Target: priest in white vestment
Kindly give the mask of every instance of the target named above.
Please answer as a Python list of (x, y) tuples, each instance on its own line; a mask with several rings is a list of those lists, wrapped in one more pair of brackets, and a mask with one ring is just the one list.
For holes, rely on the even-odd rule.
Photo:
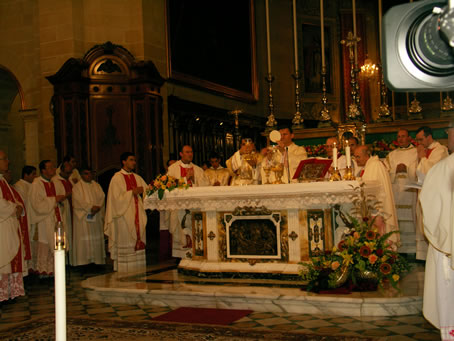
[[(370, 152), (367, 146), (359, 146), (355, 149), (354, 156), (359, 167), (364, 167), (361, 173), (361, 179), (366, 183), (369, 181), (374, 181), (380, 183), (380, 191), (377, 198), (381, 206), (378, 213), (384, 220), (384, 225), (381, 229), (379, 225), (379, 233), (382, 234), (394, 231), (398, 231), (397, 215), (395, 209), (394, 198), (390, 178), (386, 168), (383, 163), (379, 160), (378, 156), (370, 156)], [(394, 233), (388, 238), (392, 242), (395, 249), (397, 247), (400, 241), (399, 233)]]
[(19, 193), (27, 205), (28, 201), (29, 193), (33, 180), (37, 177), (36, 167), (27, 165), (23, 167), (22, 172), (22, 178), (17, 181), (13, 186)]
[(77, 168), (77, 162), (74, 156), (70, 155), (67, 155), (63, 157), (62, 164), (57, 168), (56, 173), (59, 176), (61, 171), (63, 163), (67, 163), (71, 165), (72, 171), (70, 175), (69, 176), (69, 180), (74, 184), (76, 184), (80, 179), (81, 181), (81, 177)]
[(400, 129), (397, 134), (397, 138), (398, 148), (390, 152), (386, 157), (385, 164), (389, 172), (393, 190), (399, 227), (401, 240), (401, 245), (399, 249), (399, 253), (405, 253), (416, 254), (416, 217), (417, 189), (405, 187), (417, 181), (416, 176), (416, 169), (418, 162), (416, 149), (411, 143), (411, 138), (407, 129)]
[[(440, 330), (442, 340), (454, 340), (454, 262), (453, 258), (454, 246), (454, 156), (452, 153), (449, 157), (445, 158), (432, 167), (425, 179), (419, 198), (423, 212), (424, 233), (428, 240), (429, 244), (426, 262), (423, 303), (423, 313), (425, 318)], [(454, 128), (449, 128), (448, 133), (448, 144), (450, 151), (454, 151)]]
[(143, 196), (147, 185), (141, 176), (133, 172), (136, 167), (136, 160), (134, 154), (128, 152), (121, 154), (122, 169), (113, 176), (109, 185), (107, 199), (104, 231), (109, 238), (109, 249), (110, 255), (114, 262), (114, 271), (122, 272), (141, 271), (145, 270), (146, 266), (146, 256), (145, 252), (147, 216), (143, 204)]
[(74, 211), (73, 220), (73, 228), (74, 236), (73, 240), (74, 250), (74, 265), (84, 265), (92, 263), (97, 264), (105, 264), (104, 226), (104, 213), (105, 215), (104, 203), (105, 195), (101, 187), (93, 178), (92, 170), (89, 167), (85, 166), (81, 168), (81, 181), (74, 185), (73, 190), (73, 207)]
[(23, 206), (15, 200), (8, 182), (4, 179), (3, 175), (9, 168), (9, 161), (6, 153), (0, 150), (0, 247), (0, 302), (20, 296), (25, 295), (23, 283), (22, 267), (23, 255), (21, 247), (21, 240), (19, 219), (23, 212)]
[(220, 158), (218, 154), (213, 153), (209, 157), (209, 161), (211, 166), (205, 170), (205, 174), (209, 181), (211, 186), (228, 186), (230, 181), (231, 175), (230, 171), (226, 168), (222, 167), (220, 164)]
[[(417, 150), (418, 157), (417, 176), (424, 177), (435, 164), (448, 156), (448, 149), (437, 141), (434, 140), (432, 136), (432, 129), (428, 127), (424, 126), (418, 129), (416, 133), (416, 142), (418, 143)], [(427, 254), (428, 242), (423, 232), (423, 217), (420, 202), (417, 203), (416, 218), (417, 222), (416, 237), (416, 259), (425, 260)], [(423, 181), (423, 179), (419, 179), (419, 183)]]
[(261, 154), (256, 152), (254, 143), (247, 138), (241, 140), (241, 148), (232, 155), (226, 162), (227, 167), (232, 174), (231, 185), (234, 186), (257, 184), (261, 184), (261, 176), (260, 165), (263, 158)]
[(67, 197), (56, 193), (55, 185), (51, 180), (55, 174), (56, 170), (52, 161), (48, 160), (44, 160), (39, 163), (40, 177), (35, 178), (32, 184), (29, 195), (30, 204), (29, 217), (31, 224), (36, 224), (36, 230), (33, 236), (29, 236), (32, 240), (32, 262), (31, 269), (43, 276), (53, 275), (54, 267), (54, 253), (55, 239), (54, 234), (55, 226), (57, 221), (62, 221), (61, 209), (62, 203)]
[(296, 145), (293, 141), (294, 135), (292, 130), (290, 127), (286, 127), (279, 130), (281, 137), (280, 141), (277, 142), (278, 151), (281, 155), (281, 159), (284, 166), (284, 173), (282, 179), (284, 183), (298, 182), (298, 180), (293, 178), (300, 161), (307, 159), (307, 153), (304, 147)]
[(69, 257), (69, 264), (74, 266), (74, 253), (73, 240), (74, 236), (73, 229), (73, 212), (72, 193), (72, 189), (74, 184), (71, 180), (70, 176), (72, 175), (73, 169), (72, 164), (68, 161), (64, 161), (59, 168), (60, 172), (53, 177), (51, 181), (55, 184), (56, 194), (65, 196), (65, 200), (62, 201), (60, 205), (60, 210), (62, 221), (65, 227), (66, 239), (66, 249), (68, 253)]
[[(172, 257), (182, 258), (191, 257), (192, 253), (192, 216), (190, 210), (182, 209), (177, 211), (172, 211), (170, 215), (169, 227), (169, 231), (172, 237)], [(169, 166), (167, 174), (177, 179), (183, 179), (189, 186), (194, 187), (209, 186), (210, 184), (209, 179), (207, 178), (203, 169), (192, 163), (193, 157), (193, 151), (191, 146), (185, 144), (180, 151), (180, 160), (170, 166)]]

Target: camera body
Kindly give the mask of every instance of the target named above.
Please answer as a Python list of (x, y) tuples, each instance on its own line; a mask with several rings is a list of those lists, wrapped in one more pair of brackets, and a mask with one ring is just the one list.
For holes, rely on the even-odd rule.
[(392, 7), (383, 18), (382, 62), (385, 82), (390, 89), (394, 91), (426, 92), (443, 91), (454, 91), (454, 52), (450, 44), (452, 40), (454, 47), (454, 35), (453, 26), (454, 10), (450, 10), (446, 0), (424, 0)]

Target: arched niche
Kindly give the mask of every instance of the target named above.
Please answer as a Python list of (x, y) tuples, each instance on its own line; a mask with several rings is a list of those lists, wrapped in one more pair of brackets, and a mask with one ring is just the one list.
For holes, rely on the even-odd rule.
[(67, 60), (57, 73), (46, 78), (54, 85), (54, 95), (49, 106), (54, 116), (55, 141), (60, 161), (65, 154), (73, 154), (80, 162), (87, 163), (97, 171), (99, 183), (106, 189), (113, 173), (120, 168), (120, 154), (126, 151), (133, 151), (137, 158), (137, 172), (148, 181), (156, 174), (163, 170), (162, 157), (162, 99), (160, 90), (164, 82), (152, 61), (137, 61), (131, 53), (121, 46), (108, 42), (90, 48), (82, 59), (71, 58)]

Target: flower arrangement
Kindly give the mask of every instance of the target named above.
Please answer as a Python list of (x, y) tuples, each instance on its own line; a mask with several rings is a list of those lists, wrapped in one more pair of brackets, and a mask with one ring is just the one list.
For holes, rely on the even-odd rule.
[[(389, 142), (389, 143), (382, 139), (383, 140), (374, 141), (371, 146), (371, 150), (373, 155), (377, 155), (381, 158), (385, 158), (389, 152), (393, 151), (399, 147), (397, 140), (396, 140)], [(416, 141), (412, 138), (411, 137), (411, 142), (409, 142), (415, 146), (417, 145)]]
[(327, 154), (324, 143), (320, 145), (311, 145), (305, 146), (306, 151), (309, 158), (318, 157), (326, 157), (327, 155)]
[(180, 189), (185, 189), (189, 188), (189, 185), (185, 183), (184, 179), (177, 179), (171, 176), (159, 174), (152, 183), (149, 184), (147, 191), (147, 195), (149, 196), (156, 192), (157, 192), (158, 197), (161, 201), (163, 197), (166, 190), (170, 192), (171, 191), (177, 188)]
[(308, 282), (307, 291), (316, 291), (335, 288), (347, 283), (350, 287), (361, 291), (368, 290), (375, 290), (377, 285), (382, 286), (385, 281), (389, 281), (392, 286), (397, 289), (397, 284), (403, 273), (409, 271), (409, 266), (406, 260), (395, 251), (388, 240), (389, 236), (398, 231), (392, 231), (382, 235), (378, 232), (378, 228), (375, 224), (375, 219), (370, 220), (365, 216), (361, 222), (350, 216), (352, 225), (346, 232), (344, 238), (329, 252), (324, 255), (312, 258), (312, 263), (301, 264), (307, 269), (301, 272), (302, 279)]
[(317, 291), (336, 288), (346, 284), (349, 288), (361, 291), (376, 290), (378, 284), (381, 288), (384, 282), (389, 282), (395, 289), (403, 273), (409, 271), (410, 267), (407, 261), (396, 251), (396, 247), (388, 238), (399, 231), (393, 231), (386, 233), (382, 233), (384, 222), (381, 216), (372, 217), (371, 212), (376, 210), (380, 203), (372, 200), (364, 194), (363, 185), (360, 189), (360, 198), (353, 201), (354, 206), (353, 212), (362, 217), (361, 221), (352, 216), (346, 217), (341, 215), (347, 227), (342, 240), (330, 251), (325, 252), (325, 254), (312, 258), (310, 263), (300, 263), (303, 267), (300, 274), (303, 280), (308, 283), (306, 287), (308, 291)]

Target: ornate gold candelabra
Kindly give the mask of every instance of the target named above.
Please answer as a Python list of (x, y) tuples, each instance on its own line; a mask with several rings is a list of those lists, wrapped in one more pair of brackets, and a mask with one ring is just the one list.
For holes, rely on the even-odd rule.
[(269, 100), (269, 112), (268, 119), (266, 123), (266, 130), (264, 131), (268, 132), (271, 131), (275, 129), (277, 125), (277, 122), (274, 115), (273, 92), (272, 94), (272, 83), (274, 80), (274, 78), (271, 73), (268, 73), (266, 80), (268, 82), (269, 88), (268, 87), (269, 92), (268, 96)]
[(329, 179), (329, 181), (341, 181), (342, 179), (342, 177), (338, 168), (339, 167), (335, 167), (333, 170), (333, 171)]
[(359, 93), (360, 91), (359, 84), (357, 80), (358, 66), (355, 62), (355, 58), (354, 49), (356, 45), (361, 39), (352, 35), (354, 34), (350, 31), (347, 36), (347, 39), (342, 40), (340, 43), (346, 46), (349, 50), (349, 60), (351, 67), (350, 71), (351, 81), (350, 80), (351, 88), (351, 99), (352, 101), (349, 107), (347, 115), (347, 121), (364, 121), (363, 114), (360, 105), (360, 97)]
[(332, 126), (332, 121), (327, 104), (327, 100), (326, 73), (326, 66), (323, 66), (322, 69), (321, 73), (322, 81), (322, 96), (321, 100), (322, 104), (322, 109), (320, 112), (320, 120), (318, 124), (318, 127), (328, 127)]
[(234, 116), (235, 123), (234, 136), (235, 149), (238, 149), (241, 144), (240, 138), (239, 125), (239, 114), (243, 113), (243, 111), (239, 109), (234, 110), (230, 111), (227, 113), (230, 114)]
[[(454, 114), (454, 105), (451, 98), (450, 97), (448, 92), (447, 95), (445, 99), (443, 100), (441, 108), (441, 117), (452, 117)], [(442, 92), (441, 95), (442, 97)]]
[(408, 111), (408, 119), (411, 120), (418, 120), (423, 119), (422, 112), (422, 107), (416, 97), (416, 93), (414, 93), (414, 98), (412, 102)]
[(353, 174), (353, 170), (351, 166), (347, 166), (346, 169), (343, 179), (346, 180), (354, 180), (356, 179), (354, 175)]
[(292, 120), (292, 128), (295, 129), (300, 129), (304, 126), (302, 124), (304, 120), (302, 117), (300, 110), (300, 93), (299, 80), (301, 79), (301, 75), (298, 70), (297, 70), (294, 75), (291, 76), (295, 79), (295, 101), (296, 111)]

